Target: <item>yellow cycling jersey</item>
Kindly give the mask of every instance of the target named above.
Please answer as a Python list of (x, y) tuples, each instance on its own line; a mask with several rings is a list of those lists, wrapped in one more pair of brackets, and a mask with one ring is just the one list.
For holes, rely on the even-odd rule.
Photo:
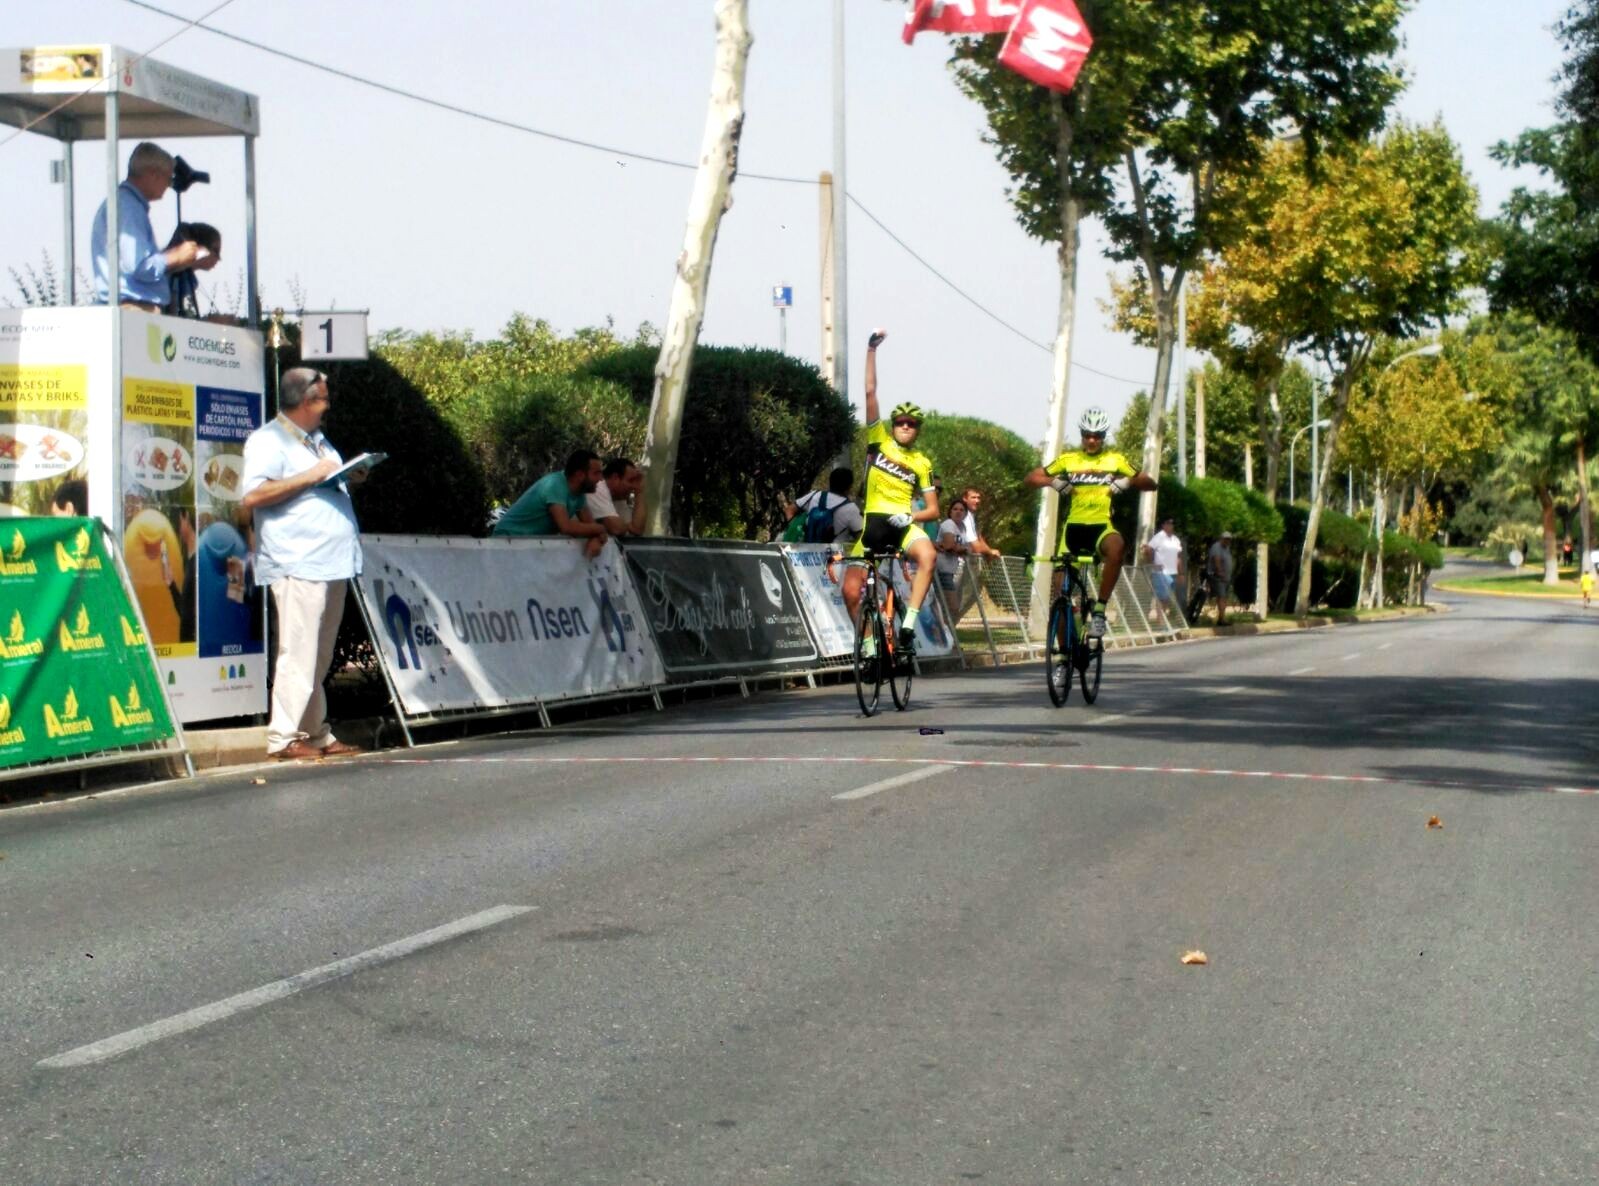
[(1119, 451), (1103, 450), (1096, 455), (1079, 450), (1065, 451), (1044, 469), (1050, 477), (1066, 476), (1075, 485), (1066, 519), (1067, 524), (1104, 524), (1110, 521), (1112, 495), (1108, 485), (1118, 476), (1131, 477), (1138, 472)]
[(894, 438), (890, 426), (880, 419), (868, 429), (866, 454), (867, 468), (863, 506), (864, 515), (893, 514), (913, 511), (915, 495), (932, 489), (932, 461), (919, 450), (902, 448)]

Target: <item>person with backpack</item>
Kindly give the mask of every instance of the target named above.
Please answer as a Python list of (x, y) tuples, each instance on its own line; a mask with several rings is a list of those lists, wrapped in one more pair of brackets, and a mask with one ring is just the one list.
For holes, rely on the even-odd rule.
[(790, 543), (832, 543), (840, 547), (852, 546), (864, 527), (860, 508), (850, 499), (849, 492), (854, 480), (852, 469), (840, 466), (830, 472), (827, 491), (810, 491), (797, 501), (784, 504), (788, 522), (781, 539)]

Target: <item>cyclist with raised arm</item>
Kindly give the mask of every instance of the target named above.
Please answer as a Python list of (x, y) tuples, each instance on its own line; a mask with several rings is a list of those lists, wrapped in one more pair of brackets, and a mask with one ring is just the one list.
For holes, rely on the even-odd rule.
[(1102, 639), (1106, 632), (1105, 606), (1113, 591), (1125, 556), (1125, 540), (1110, 523), (1112, 495), (1133, 487), (1146, 492), (1157, 489), (1156, 479), (1135, 469), (1120, 452), (1104, 449), (1109, 420), (1102, 408), (1090, 407), (1083, 412), (1078, 424), (1081, 437), (1081, 448), (1064, 452), (1046, 466), (1038, 467), (1026, 476), (1025, 483), (1033, 488), (1052, 487), (1069, 503), (1059, 549), (1070, 555), (1098, 555), (1103, 562), (1098, 598), (1093, 607), (1089, 635)]
[[(876, 351), (887, 335), (879, 329), (869, 336), (865, 367), (865, 416), (868, 424), (862, 534), (848, 554), (851, 560), (844, 575), (842, 591), (852, 619), (856, 616), (865, 574), (864, 555), (902, 550), (915, 565), (910, 594), (898, 636), (901, 649), (913, 648), (916, 619), (935, 574), (936, 548), (919, 523), (939, 521), (940, 507), (932, 479), (932, 460), (914, 447), (925, 414), (913, 401), (896, 404), (886, 424), (880, 418), (877, 390)], [(914, 507), (917, 494), (926, 502), (920, 510)]]

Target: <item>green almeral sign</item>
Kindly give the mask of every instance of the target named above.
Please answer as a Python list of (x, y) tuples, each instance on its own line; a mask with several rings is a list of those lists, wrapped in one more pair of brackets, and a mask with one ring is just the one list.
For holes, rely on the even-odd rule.
[(0, 519), (0, 768), (73, 757), (172, 738), (176, 733), (165, 706), (160, 680), (131, 599), (95, 520), (77, 518)]

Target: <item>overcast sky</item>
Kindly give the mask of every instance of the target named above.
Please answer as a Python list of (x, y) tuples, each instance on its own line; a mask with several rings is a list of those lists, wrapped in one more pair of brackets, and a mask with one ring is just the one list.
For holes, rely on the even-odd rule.
[[(260, 96), (263, 132), (257, 148), (262, 279), (268, 305), (371, 309), (372, 328), (465, 329), (489, 337), (517, 310), (567, 330), (613, 318), (620, 329), (664, 321), (693, 173), (563, 144), (427, 108), (192, 29), (154, 56)], [(344, 70), (550, 132), (691, 163), (703, 136), (714, 36), (711, 0), (612, 0), (605, 4), (414, 0), (233, 0), (207, 23)], [(925, 34), (909, 49), (898, 39), (903, 8), (877, 0), (850, 0), (848, 19), (848, 187), (858, 200), (973, 298), (1038, 342), (1051, 340), (1058, 291), (1054, 251), (1021, 233), (1004, 198), (1005, 176), (981, 140), (982, 114), (953, 87), (943, 38)], [(718, 243), (703, 342), (777, 346), (771, 286), (794, 286), (787, 338), (790, 352), (818, 361), (819, 192), (814, 185), (753, 180), (751, 172), (810, 179), (831, 166), (831, 5), (754, 0), (741, 176)], [(848, 227), (851, 381), (857, 385), (866, 333), (878, 324), (892, 331), (880, 363), (883, 397), (992, 419), (1039, 440), (1049, 391), (1050, 355), (964, 302), (856, 210)], [(1412, 81), (1399, 110), (1409, 120), (1444, 119), (1481, 191), (1485, 213), (1496, 209), (1513, 182), (1486, 155), (1491, 143), (1548, 121), (1559, 52), (1550, 28), (1568, 0), (1420, 0), (1405, 22), (1403, 61)], [(1109, 269), (1096, 230), (1085, 243), (1076, 358), (1073, 380), (1072, 408), (1099, 403), (1116, 419), (1130, 394), (1150, 381), (1154, 357), (1109, 330), (1099, 306)], [(5, 38), (12, 45), (110, 42), (143, 52), (180, 26), (123, 0), (3, 1)], [(0, 268), (60, 256), (62, 193), (48, 181), (56, 144), (28, 133), (0, 147), (7, 216), (0, 224)], [(185, 197), (185, 217), (215, 222), (225, 234), (224, 262), (210, 277), (235, 287), (242, 258), (242, 152), (236, 141), (198, 140), (168, 144), (214, 178)], [(105, 191), (103, 150), (90, 144), (76, 150), (79, 259), (87, 252), (88, 224)], [(166, 0), (162, 6), (194, 18), (219, 0)], [(155, 209), (157, 235), (169, 233), (176, 211), (171, 195)], [(0, 306), (17, 299), (8, 275), (0, 271)]]

